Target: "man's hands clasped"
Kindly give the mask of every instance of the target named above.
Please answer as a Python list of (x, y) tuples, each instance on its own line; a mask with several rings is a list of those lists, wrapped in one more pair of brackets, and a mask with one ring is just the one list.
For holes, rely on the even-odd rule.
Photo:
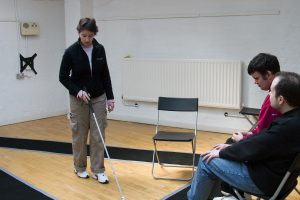
[(202, 154), (201, 157), (202, 155), (203, 160), (207, 162), (207, 163), (210, 162), (211, 159), (219, 157), (219, 152), (224, 149), (228, 147), (229, 146), (231, 145), (229, 144), (219, 144), (217, 145), (211, 150)]

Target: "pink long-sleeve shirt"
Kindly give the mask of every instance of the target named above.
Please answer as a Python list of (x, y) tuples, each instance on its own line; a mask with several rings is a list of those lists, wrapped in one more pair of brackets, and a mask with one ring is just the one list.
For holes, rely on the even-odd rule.
[[(250, 131), (254, 134), (259, 133), (262, 129), (267, 128), (269, 127), (272, 122), (273, 121), (277, 118), (281, 116), (281, 113), (279, 112), (275, 109), (271, 107), (270, 102), (270, 97), (271, 96), (267, 95), (261, 107), (258, 119), (257, 127), (254, 130)], [(251, 135), (247, 135), (243, 136), (243, 139), (245, 139), (251, 136), (252, 134)]]

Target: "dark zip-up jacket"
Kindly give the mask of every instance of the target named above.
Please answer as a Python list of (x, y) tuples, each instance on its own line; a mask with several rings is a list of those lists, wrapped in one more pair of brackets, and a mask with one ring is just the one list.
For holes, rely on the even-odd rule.
[[(274, 121), (272, 123), (268, 129), (264, 129), (261, 133), (253, 135), (249, 138), (234, 144), (219, 152), (220, 158), (241, 162), (245, 162), (248, 168), (249, 173), (252, 179), (259, 189), (267, 195), (273, 194), (278, 186), (284, 175), (297, 155), (300, 151), (300, 109), (297, 108), (285, 113)], [(295, 183), (289, 183), (292, 185)]]
[(103, 46), (96, 41), (96, 39), (93, 39), (92, 64), (92, 73), (91, 70), (89, 60), (87, 55), (83, 49), (81, 45), (79, 40), (66, 49), (62, 59), (60, 68), (59, 77), (59, 81), (68, 89), (70, 94), (76, 97), (79, 91), (86, 88), (90, 94), (92, 99), (106, 93), (107, 99), (114, 99), (112, 88), (111, 80), (106, 58), (105, 50)]

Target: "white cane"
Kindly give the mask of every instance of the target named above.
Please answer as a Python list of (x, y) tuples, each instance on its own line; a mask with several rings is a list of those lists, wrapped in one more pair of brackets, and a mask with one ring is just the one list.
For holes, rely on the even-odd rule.
[(123, 193), (122, 188), (121, 188), (117, 177), (115, 173), (115, 169), (114, 168), (110, 157), (105, 143), (103, 137), (102, 133), (99, 126), (92, 104), (90, 100), (89, 102), (89, 106), (90, 110), (91, 111), (95, 122), (100, 136), (103, 144), (104, 146), (105, 151), (110, 164), (111, 169), (116, 182), (118, 187), (119, 192), (121, 196), (121, 200), (125, 200), (125, 197)]

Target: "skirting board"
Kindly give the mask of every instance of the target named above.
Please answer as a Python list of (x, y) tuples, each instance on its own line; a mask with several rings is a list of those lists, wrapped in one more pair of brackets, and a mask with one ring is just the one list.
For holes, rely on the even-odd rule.
[(5, 125), (13, 124), (18, 123), (29, 121), (41, 119), (51, 117), (63, 115), (67, 115), (66, 113), (69, 111), (65, 110), (60, 110), (62, 111), (51, 112), (53, 113), (46, 112), (48, 113), (42, 113), (36, 114), (36, 113), (29, 116), (24, 116), (18, 117), (17, 115), (14, 119), (8, 120), (0, 121), (0, 126)]

